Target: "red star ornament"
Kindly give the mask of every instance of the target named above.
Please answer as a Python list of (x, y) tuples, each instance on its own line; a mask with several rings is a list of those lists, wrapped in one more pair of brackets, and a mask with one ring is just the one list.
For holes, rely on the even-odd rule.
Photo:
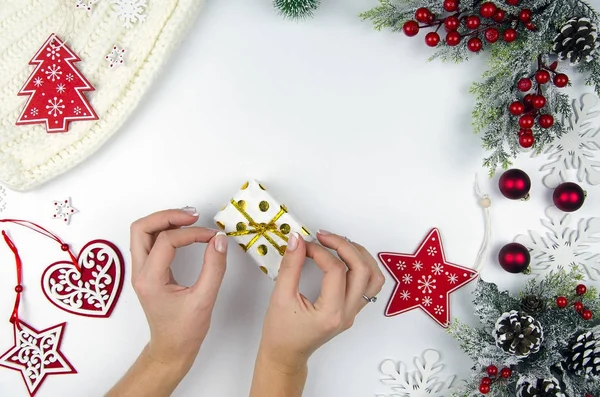
[(450, 293), (462, 287), (477, 278), (477, 272), (472, 269), (446, 262), (439, 230), (434, 228), (413, 255), (405, 254), (384, 252), (379, 254), (380, 260), (396, 280), (397, 284), (386, 309), (385, 315), (389, 317), (403, 313), (416, 308), (421, 308), (440, 325), (445, 328), (450, 325), (449, 298)]
[(19, 371), (22, 376), (30, 396), (34, 396), (48, 375), (73, 374), (77, 372), (62, 353), (60, 349), (65, 323), (59, 324), (39, 332), (24, 322), (18, 320), (18, 324), (14, 324), (14, 346), (0, 357), (0, 366)]

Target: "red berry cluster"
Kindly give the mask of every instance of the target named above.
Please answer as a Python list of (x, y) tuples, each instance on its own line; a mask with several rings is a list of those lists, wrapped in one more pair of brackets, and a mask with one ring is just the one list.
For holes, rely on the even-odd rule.
[[(526, 93), (523, 99), (512, 103), (509, 106), (510, 113), (515, 116), (520, 116), (519, 121), (519, 142), (522, 147), (529, 148), (534, 145), (535, 141), (532, 129), (534, 127), (537, 117), (537, 122), (540, 127), (546, 129), (551, 128), (554, 124), (554, 116), (543, 111), (547, 103), (547, 99), (543, 94), (543, 87), (552, 80), (553, 84), (558, 88), (562, 88), (568, 85), (569, 79), (566, 74), (555, 72), (559, 63), (555, 62), (549, 66), (543, 64), (540, 57), (538, 60), (538, 70), (531, 76), (519, 80), (517, 84), (518, 92)], [(534, 90), (534, 80), (537, 85)]]
[(509, 379), (512, 375), (512, 371), (510, 368), (506, 367), (501, 370), (499, 375), (498, 368), (494, 365), (489, 365), (486, 370), (488, 376), (483, 377), (479, 387), (479, 391), (483, 394), (487, 394), (491, 391), (491, 387), (493, 384), (501, 379)]
[[(498, 7), (492, 2), (484, 2), (479, 9), (479, 15), (468, 15), (459, 10), (459, 0), (443, 0), (443, 9), (450, 14), (442, 18), (437, 18), (428, 8), (422, 7), (417, 9), (415, 13), (415, 20), (409, 20), (403, 26), (404, 33), (410, 37), (416, 36), (421, 28), (425, 28), (437, 26), (436, 31), (427, 33), (424, 40), (429, 47), (436, 47), (442, 41), (438, 31), (443, 24), (446, 32), (445, 41), (448, 46), (457, 46), (464, 39), (468, 38), (467, 47), (471, 52), (479, 52), (483, 47), (481, 36), (489, 43), (494, 43), (499, 40), (501, 36), (504, 41), (509, 43), (514, 42), (517, 38), (516, 26), (521, 22), (528, 30), (536, 30), (531, 21), (533, 12), (529, 9), (522, 9), (518, 15), (507, 15), (505, 11)], [(506, 3), (512, 6), (517, 6), (520, 0), (506, 0)], [(462, 35), (459, 30), (463, 24), (467, 29)], [(499, 30), (502, 30), (502, 35)]]
[[(587, 321), (592, 319), (593, 315), (592, 310), (586, 309), (581, 301), (578, 300), (573, 303), (573, 307), (577, 313), (579, 313), (583, 319)], [(563, 296), (559, 296), (556, 300), (556, 303), (559, 308), (566, 308), (569, 303), (567, 298)], [(583, 295), (587, 292), (587, 288), (584, 284), (579, 284), (576, 288), (576, 293), (579, 297)]]

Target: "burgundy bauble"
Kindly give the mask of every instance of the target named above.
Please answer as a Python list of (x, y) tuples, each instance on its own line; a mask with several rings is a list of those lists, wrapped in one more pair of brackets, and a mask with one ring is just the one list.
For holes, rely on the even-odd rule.
[(485, 32), (485, 38), (489, 43), (493, 43), (497, 41), (499, 38), (499, 33), (497, 29), (493, 28), (487, 28)]
[(526, 129), (520, 128), (519, 132), (519, 136), (526, 135), (531, 135), (533, 134), (532, 129)]
[(467, 48), (472, 52), (478, 52), (482, 49), (483, 45), (482, 41), (479, 38), (475, 37), (469, 40), (467, 44)]
[(568, 85), (569, 81), (568, 75), (560, 73), (562, 74), (556, 74), (553, 80), (555, 86), (561, 88), (562, 88)]
[(512, 115), (518, 116), (522, 114), (523, 114), (524, 110), (525, 110), (525, 106), (522, 102), (518, 101), (511, 103), (510, 107), (509, 105), (509, 110)]
[(498, 256), (498, 260), (502, 268), (509, 273), (522, 273), (529, 267), (531, 258), (529, 251), (526, 247), (518, 243), (509, 243), (501, 249)]
[(579, 295), (583, 295), (587, 292), (587, 288), (584, 284), (580, 284), (576, 286), (576, 294)]
[(543, 108), (546, 104), (546, 98), (542, 95), (537, 95), (533, 98), (532, 102), (532, 106), (537, 109), (539, 109)]
[(458, 17), (454, 16), (449, 16), (444, 20), (444, 24), (446, 31), (450, 32), (451, 31), (456, 31), (460, 26), (460, 21)]
[(518, 81), (518, 85), (517, 86), (520, 91), (525, 92), (529, 91), (532, 87), (532, 82), (530, 79), (526, 78), (523, 78)]
[(420, 28), (419, 29), (419, 25), (417, 22), (413, 20), (408, 20), (403, 26), (403, 30), (406, 35), (410, 37), (416, 36), (419, 32)]
[(498, 368), (494, 365), (489, 365), (486, 370), (489, 376), (496, 376), (498, 373)]
[(461, 41), (462, 36), (456, 31), (451, 31), (453, 32), (449, 32), (446, 36), (446, 43), (450, 46), (454, 46), (458, 45)]
[(585, 202), (586, 194), (585, 192), (578, 184), (570, 182), (561, 183), (554, 191), (553, 196), (553, 201), (556, 207), (565, 212), (572, 212), (581, 208)]
[(531, 181), (528, 175), (523, 171), (519, 169), (510, 169), (503, 173), (499, 180), (499, 190), (505, 197), (514, 200), (519, 200), (527, 197), (531, 188)]
[(535, 143), (535, 139), (533, 135), (525, 133), (519, 136), (519, 142), (520, 146), (527, 149), (527, 148), (531, 148), (534, 144)]
[(568, 301), (566, 297), (562, 296), (561, 296), (556, 299), (556, 303), (559, 308), (564, 308), (568, 306)]
[(535, 31), (537, 29), (535, 25), (531, 22), (527, 22), (526, 24), (525, 22), (525, 27), (529, 30), (531, 31)]
[(446, 11), (449, 12), (454, 12), (458, 10), (459, 6), (459, 1), (457, 0), (444, 0), (443, 6)]
[(467, 17), (466, 21), (466, 25), (469, 29), (473, 30), (478, 28), (480, 26), (481, 22), (480, 18), (479, 17), (475, 15), (470, 15), (472, 16)]
[(440, 37), (438, 33), (434, 32), (429, 32), (425, 37), (425, 41), (428, 46), (433, 47), (437, 46), (438, 45), (440, 41)]
[(545, 114), (540, 116), (538, 121), (540, 126), (543, 128), (551, 128), (554, 124), (554, 118), (553, 116), (548, 114)]
[(430, 10), (424, 7), (423, 7), (416, 9), (415, 15), (415, 19), (420, 22), (423, 23), (429, 23), (432, 14)]
[(574, 303), (573, 306), (576, 312), (582, 313), (581, 312), (583, 311), (584, 307), (583, 303), (578, 301)]
[(489, 377), (483, 377), (480, 383), (484, 385), (491, 385), (492, 383), (492, 379)]
[(479, 392), (483, 394), (488, 394), (491, 390), (491, 386), (489, 385), (484, 384), (480, 384), (479, 388)]
[(531, 105), (535, 96), (534, 94), (528, 94), (526, 95), (525, 95), (524, 99), (523, 99), (526, 105), (530, 105), (532, 108), (532, 105)]
[(530, 129), (534, 126), (535, 120), (533, 116), (531, 115), (524, 115), (520, 117), (519, 122), (520, 127), (526, 129)]
[(551, 77), (549, 72), (546, 70), (538, 70), (540, 71), (536, 72), (535, 77), (536, 81), (540, 84), (545, 84), (549, 82)]
[(518, 5), (520, 0), (506, 0), (507, 4), (514, 6), (517, 6)]
[(512, 375), (512, 371), (510, 368), (506, 367), (501, 370), (501, 377), (505, 379), (507, 379), (511, 377)]
[(517, 32), (515, 29), (509, 28), (505, 30), (503, 36), (504, 41), (509, 43), (514, 42), (517, 38), (518, 37)]
[(497, 8), (495, 4), (491, 2), (486, 2), (481, 5), (480, 10), (480, 15), (485, 18), (491, 18), (494, 14), (496, 12)]
[(494, 14), (492, 18), (493, 18), (494, 21), (498, 22), (502, 22), (504, 19), (506, 15), (506, 13), (504, 10), (498, 9)]
[(524, 9), (520, 11), (519, 16), (519, 20), (524, 23), (530, 22), (532, 17), (532, 11), (529, 9)]
[(593, 315), (592, 311), (587, 309), (583, 311), (581, 315), (584, 320), (588, 321), (592, 319)]

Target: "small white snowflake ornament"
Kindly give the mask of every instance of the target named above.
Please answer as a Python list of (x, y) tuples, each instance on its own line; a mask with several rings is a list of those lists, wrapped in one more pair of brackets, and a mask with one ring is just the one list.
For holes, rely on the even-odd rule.
[(64, 200), (57, 200), (53, 202), (55, 212), (52, 218), (62, 220), (67, 226), (70, 222), (72, 214), (73, 215), (79, 211), (71, 205), (71, 200), (72, 199), (68, 198)]
[(580, 182), (586, 181), (592, 185), (600, 185), (600, 162), (597, 158), (600, 153), (600, 127), (592, 125), (592, 119), (600, 114), (597, 107), (599, 100), (597, 96), (592, 94), (584, 94), (581, 99), (579, 104), (575, 99), (572, 104), (573, 114), (564, 122), (570, 126), (569, 131), (549, 145), (544, 151), (550, 161), (542, 167), (540, 171), (549, 171), (543, 179), (543, 184), (549, 188), (555, 188), (567, 179), (567, 170), (577, 169), (577, 177)]
[(530, 251), (532, 259), (530, 267), (533, 274), (537, 276), (550, 270), (556, 266), (576, 266), (584, 270), (591, 280), (597, 280), (600, 273), (600, 253), (593, 253), (600, 241), (600, 218), (580, 219), (575, 230), (569, 227), (573, 214), (563, 212), (553, 206), (546, 208), (546, 218), (541, 221), (544, 227), (549, 231), (544, 235), (530, 230), (527, 235), (516, 236), (515, 241), (527, 247)]
[(114, 45), (110, 53), (105, 57), (107, 61), (109, 64), (109, 68), (114, 68), (120, 66), (124, 64), (124, 57), (126, 50)]
[(85, 11), (91, 12), (93, 8), (94, 5), (100, 1), (101, 0), (76, 0), (75, 8), (82, 10), (87, 10)]
[(393, 360), (387, 360), (382, 363), (380, 369), (388, 378), (381, 379), (382, 383), (390, 386), (392, 394), (384, 395), (379, 394), (377, 397), (451, 397), (452, 394), (457, 391), (454, 382), (457, 376), (451, 375), (445, 380), (440, 380), (440, 372), (445, 368), (440, 362), (441, 357), (438, 351), (434, 350), (425, 350), (421, 357), (415, 357), (415, 370), (411, 372), (408, 371), (404, 363), (400, 362), (397, 366)]
[(123, 22), (124, 26), (129, 29), (138, 22), (143, 22), (146, 17), (145, 13), (147, 5), (146, 0), (112, 0), (114, 10), (119, 19)]

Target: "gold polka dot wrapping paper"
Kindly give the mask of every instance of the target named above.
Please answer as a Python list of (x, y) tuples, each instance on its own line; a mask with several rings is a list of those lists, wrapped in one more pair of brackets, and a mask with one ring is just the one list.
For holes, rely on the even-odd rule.
[(261, 271), (273, 279), (277, 277), (283, 255), (287, 247), (288, 239), (291, 233), (296, 232), (306, 241), (313, 241), (314, 238), (308, 228), (288, 211), (287, 207), (271, 196), (264, 185), (254, 180), (244, 183), (240, 189), (214, 218), (216, 225), (230, 237), (236, 241), (238, 246), (254, 259)]

